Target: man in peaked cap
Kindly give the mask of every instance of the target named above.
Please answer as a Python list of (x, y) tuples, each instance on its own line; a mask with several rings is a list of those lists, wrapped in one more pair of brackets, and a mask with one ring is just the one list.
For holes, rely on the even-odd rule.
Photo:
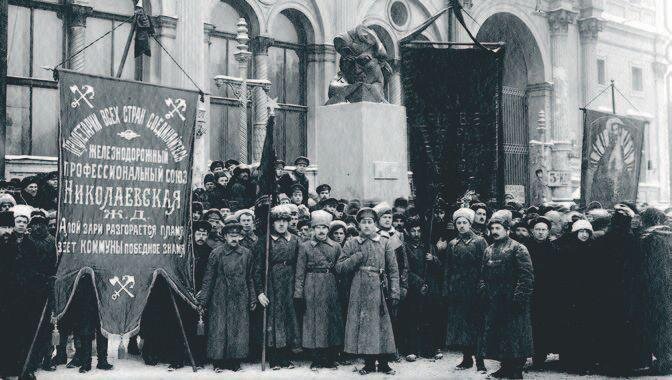
[(247, 209), (242, 209), (237, 211), (234, 215), (242, 227), (241, 236), (242, 234), (241, 246), (251, 250), (253, 249), (259, 239), (255, 233), (254, 214), (253, 210)]
[(343, 344), (343, 324), (340, 306), (338, 302), (337, 282), (334, 272), (335, 265), (342, 252), (341, 246), (337, 243), (328, 238), (329, 224), (333, 219), (332, 215), (325, 211), (319, 210), (311, 213), (311, 226), (313, 230), (312, 238), (300, 245), (297, 261), (294, 294), (294, 300), (298, 310), (304, 311), (302, 335), (302, 346), (311, 351), (313, 358), (311, 369), (324, 368), (336, 368), (335, 361), (338, 347)]
[[(530, 312), (530, 298), (534, 288), (534, 277), (531, 259), (526, 247), (509, 237), (511, 214), (510, 210), (499, 210), (489, 219), (488, 226), (493, 242), (485, 251), (484, 263), (479, 284), (479, 292), (485, 302), (483, 312), (484, 322), (479, 345), (477, 349), (482, 357), (501, 361), (501, 368), (489, 376), (497, 378), (511, 378), (522, 379), (522, 369), (526, 358), (533, 354), (531, 317)], [(496, 263), (507, 263), (504, 268)]]
[(330, 198), (331, 192), (331, 186), (327, 184), (321, 184), (316, 188), (316, 192), (318, 196), (318, 202)]

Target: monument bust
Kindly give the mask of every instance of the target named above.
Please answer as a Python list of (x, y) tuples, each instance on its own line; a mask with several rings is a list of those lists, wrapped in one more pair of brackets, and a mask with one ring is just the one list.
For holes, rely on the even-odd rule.
[(335, 50), (340, 54), (339, 71), (329, 86), (327, 105), (342, 103), (370, 102), (381, 103), (387, 103), (384, 93), (384, 87), (386, 80), (392, 75), (392, 69), (388, 62), (387, 52), (381, 41), (373, 30), (363, 25), (359, 25), (345, 33), (337, 35), (334, 39)]

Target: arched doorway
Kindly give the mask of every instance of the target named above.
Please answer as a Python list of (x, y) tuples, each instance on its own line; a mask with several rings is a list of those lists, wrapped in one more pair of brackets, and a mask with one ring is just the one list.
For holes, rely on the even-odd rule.
[(505, 54), (503, 76), (503, 97), (502, 101), (503, 113), (505, 164), (505, 182), (509, 193), (519, 193), (524, 190), (525, 201), (529, 201), (529, 187), (531, 175), (537, 168), (530, 168), (530, 150), (529, 145), (530, 137), (535, 135), (536, 120), (530, 120), (530, 115), (536, 115), (538, 111), (530, 112), (528, 108), (538, 106), (530, 104), (530, 89), (544, 82), (544, 68), (540, 50), (534, 37), (528, 27), (521, 19), (510, 13), (496, 13), (487, 19), (482, 25), (477, 35), (478, 41), (497, 42), (505, 42)]

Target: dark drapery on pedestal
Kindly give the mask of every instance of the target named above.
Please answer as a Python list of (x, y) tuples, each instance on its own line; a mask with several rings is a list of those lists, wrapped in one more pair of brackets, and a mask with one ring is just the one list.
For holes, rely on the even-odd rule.
[(416, 205), (421, 213), (430, 208), (437, 194), (450, 204), (456, 202), (468, 190), (473, 190), (480, 195), (481, 201), (502, 200), (504, 190), (501, 103), (502, 85), (503, 47), (493, 51), (474, 47), (464, 48), (436, 47), (432, 45), (411, 43), (402, 47), (402, 75), (405, 104), (407, 109), (411, 167), (415, 192)]

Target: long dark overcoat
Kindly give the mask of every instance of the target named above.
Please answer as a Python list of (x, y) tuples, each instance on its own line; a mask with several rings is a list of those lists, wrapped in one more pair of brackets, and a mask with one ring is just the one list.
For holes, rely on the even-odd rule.
[(250, 251), (240, 246), (233, 248), (227, 244), (223, 244), (211, 253), (203, 280), (202, 290), (199, 294), (199, 302), (207, 306), (207, 357), (212, 360), (235, 359), (243, 359), (248, 355), (249, 347), (249, 320), (250, 308), (256, 299), (252, 277), (252, 257)]
[(343, 344), (343, 321), (338, 298), (336, 278), (333, 272), (337, 260), (343, 251), (339, 244), (329, 239), (325, 241), (319, 241), (314, 238), (300, 245), (297, 261), (294, 297), (305, 299), (306, 310), (303, 316), (302, 331), (302, 346), (309, 349), (324, 348), (339, 346)]
[(476, 347), (478, 336), (482, 323), (481, 313), (479, 311), (479, 299), (477, 292), (483, 261), (484, 254), (487, 247), (485, 239), (470, 230), (467, 234), (461, 235), (450, 241), (443, 260), (444, 274), (443, 294), (447, 302), (447, 327), (445, 343), (450, 347)]
[(645, 329), (647, 340), (653, 354), (663, 366), (672, 367), (672, 229), (668, 226), (654, 226), (645, 230), (640, 239), (641, 248), (644, 256), (644, 274), (646, 287), (643, 310), (645, 318)]
[(486, 247), (479, 290), (484, 297), (484, 324), (483, 331), (479, 339), (478, 350), (481, 356), (492, 359), (501, 360), (530, 357), (533, 352), (532, 329), (530, 311), (530, 298), (533, 291), (534, 278), (531, 260), (527, 249), (521, 244), (507, 237)]
[(561, 324), (558, 289), (556, 277), (560, 274), (558, 252), (558, 247), (556, 243), (548, 239), (541, 241), (529, 239), (526, 246), (531, 257), (534, 270), (534, 289), (532, 297), (532, 321), (534, 345), (535, 351), (543, 354), (559, 352), (559, 333)]
[(342, 273), (354, 272), (350, 293), (349, 309), (346, 323), (344, 351), (353, 354), (391, 354), (396, 352), (395, 341), (390, 316), (383, 291), (383, 285), (389, 289), (389, 295), (391, 299), (399, 300), (400, 295), (399, 284), (399, 275), (395, 253), (389, 244), (389, 240), (376, 234), (372, 237), (357, 236), (351, 239), (344, 246), (343, 253), (336, 265), (337, 272)]
[[(300, 335), (297, 316), (293, 301), (293, 296), (295, 284), (295, 269), (299, 246), (299, 240), (297, 236), (288, 232), (283, 236), (271, 235), (269, 258), (268, 285), (268, 291), (266, 295), (270, 302), (267, 312), (267, 323), (266, 327), (267, 341), (267, 347), (278, 348), (283, 348), (287, 347), (294, 348), (300, 347)], [(257, 295), (265, 292), (264, 286), (265, 260), (265, 239), (260, 239), (257, 244), (255, 258), (255, 271), (254, 282)]]

